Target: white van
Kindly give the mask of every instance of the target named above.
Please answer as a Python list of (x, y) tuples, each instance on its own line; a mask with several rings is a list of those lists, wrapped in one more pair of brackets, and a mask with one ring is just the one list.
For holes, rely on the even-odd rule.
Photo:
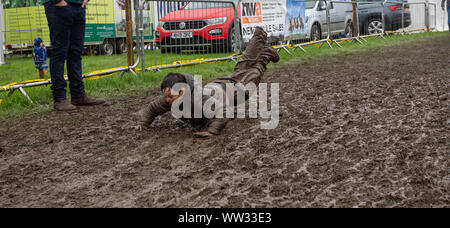
[[(307, 31), (307, 39), (315, 41), (325, 38), (328, 34), (327, 23), (326, 9), (326, 5), (325, 1), (319, 0), (315, 1), (305, 1), (305, 19)], [(352, 4), (348, 3), (331, 3), (330, 8), (330, 31), (332, 36), (336, 35), (340, 35), (345, 36), (350, 32), (352, 15)]]

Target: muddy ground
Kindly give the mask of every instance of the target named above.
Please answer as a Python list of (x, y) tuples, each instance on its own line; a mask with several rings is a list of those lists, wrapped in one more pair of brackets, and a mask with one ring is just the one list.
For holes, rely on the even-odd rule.
[(449, 101), (450, 49), (450, 35), (425, 41), (406, 43), (362, 53), (341, 55), (328, 58), (330, 65), (315, 60), (304, 63), (292, 63), (267, 74), (264, 82), (279, 82), (282, 90), (280, 95), (281, 119), (279, 127), (274, 130), (259, 130), (259, 120), (237, 120), (230, 123), (223, 135), (210, 139), (194, 139), (192, 129), (168, 115), (158, 119), (150, 129), (140, 129), (130, 113), (135, 112), (152, 97), (156, 97), (156, 90), (138, 96), (109, 101), (109, 105), (98, 107), (86, 107), (72, 114), (52, 112), (37, 114), (22, 119), (0, 123), (0, 206), (5, 207), (450, 207)]

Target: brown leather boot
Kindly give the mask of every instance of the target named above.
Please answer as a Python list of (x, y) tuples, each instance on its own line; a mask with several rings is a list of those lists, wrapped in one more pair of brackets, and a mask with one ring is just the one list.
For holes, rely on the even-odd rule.
[(54, 109), (58, 111), (71, 111), (76, 110), (76, 106), (75, 106), (71, 104), (66, 100), (62, 100), (60, 101), (55, 101), (54, 104)]
[(277, 50), (271, 46), (269, 45), (267, 45), (264, 49), (262, 54), (269, 56), (270, 61), (275, 62), (273, 63), (278, 63), (280, 61), (280, 57)]
[(100, 105), (106, 103), (106, 100), (102, 98), (96, 98), (90, 97), (85, 94), (83, 96), (79, 97), (72, 97), (71, 104), (77, 106), (85, 106)]

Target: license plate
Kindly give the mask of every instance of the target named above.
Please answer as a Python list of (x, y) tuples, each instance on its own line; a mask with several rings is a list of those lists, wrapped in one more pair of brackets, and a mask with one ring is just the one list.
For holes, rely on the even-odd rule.
[(171, 36), (172, 39), (176, 39), (189, 38), (193, 38), (193, 33), (191, 32), (183, 32), (181, 33), (172, 33)]

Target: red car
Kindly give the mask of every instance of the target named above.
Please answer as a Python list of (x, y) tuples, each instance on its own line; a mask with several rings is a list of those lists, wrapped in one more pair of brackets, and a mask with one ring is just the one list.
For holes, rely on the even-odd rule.
[(235, 35), (233, 31), (234, 25), (234, 9), (232, 3), (198, 2), (189, 2), (179, 10), (169, 13), (160, 19), (155, 35), (157, 45), (160, 49), (162, 53), (169, 52), (181, 52), (181, 50), (200, 50), (209, 51), (211, 50), (232, 51), (232, 45)]

